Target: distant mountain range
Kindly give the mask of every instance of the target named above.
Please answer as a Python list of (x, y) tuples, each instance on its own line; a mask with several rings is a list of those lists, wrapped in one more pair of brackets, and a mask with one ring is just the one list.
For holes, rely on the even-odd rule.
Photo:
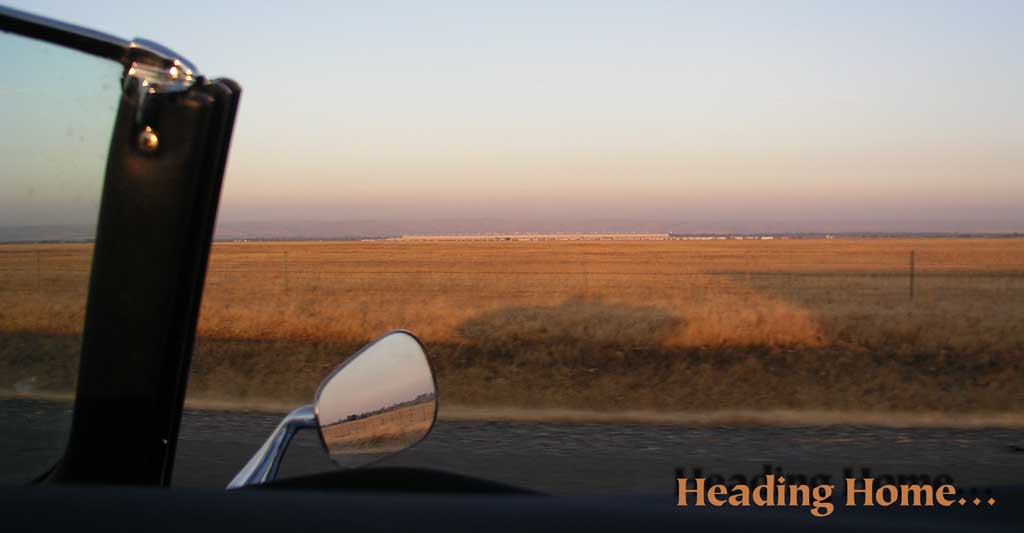
[[(889, 235), (910, 234), (932, 236), (953, 234), (974, 235), (1013, 234), (1024, 233), (1024, 226), (1010, 221), (831, 221), (819, 223), (804, 221), (717, 222), (701, 221), (673, 221), (610, 219), (527, 221), (497, 219), (453, 219), (422, 220), (346, 220), (330, 221), (300, 220), (260, 221), (229, 221), (218, 223), (215, 232), (215, 240), (223, 241), (246, 240), (342, 240), (395, 237), (403, 235), (459, 235), (537, 233), (670, 233), (678, 235), (749, 234), (814, 234)], [(70, 225), (0, 226), (0, 242), (68, 242), (93, 240), (95, 225)]]

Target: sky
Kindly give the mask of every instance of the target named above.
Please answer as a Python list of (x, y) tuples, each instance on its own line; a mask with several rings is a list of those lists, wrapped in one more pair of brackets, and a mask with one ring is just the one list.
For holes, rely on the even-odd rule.
[[(0, 106), (3, 110), (0, 132), (0, 226), (27, 226), (94, 223), (97, 216), (115, 111), (121, 94), (118, 80), (124, 71), (120, 64), (5, 33), (0, 34)], [(8, 234), (0, 230), (0, 241), (7, 240)]]
[(215, 0), (150, 3), (111, 1), (6, 0), (8, 5), (126, 37), (140, 36), (161, 42), (192, 60), (205, 75), (232, 77), (244, 88), (223, 195), (220, 221), (504, 219), (525, 222), (555, 220), (635, 220), (788, 226), (809, 231), (873, 221), (879, 230), (1024, 231), (1024, 55), (1024, 3), (1016, 1), (545, 2), (223, 2)]

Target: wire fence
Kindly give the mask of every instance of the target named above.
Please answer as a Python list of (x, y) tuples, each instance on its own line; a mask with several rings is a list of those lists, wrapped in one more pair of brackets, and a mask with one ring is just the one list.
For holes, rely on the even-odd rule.
[[(323, 253), (237, 254), (211, 258), (206, 280), (207, 294), (235, 295), (344, 293), (377, 294), (401, 293), (430, 295), (440, 292), (461, 292), (483, 297), (514, 297), (557, 291), (596, 295), (612, 289), (620, 291), (651, 284), (675, 291), (687, 290), (719, 294), (749, 294), (766, 291), (809, 295), (850, 294), (900, 296), (912, 301), (924, 291), (930, 294), (997, 293), (1013, 298), (1024, 297), (1024, 265), (993, 264), (965, 259), (930, 261), (914, 251), (866, 260), (855, 255), (834, 257), (824, 262), (816, 252), (798, 252), (753, 258), (689, 255), (682, 260), (654, 265), (630, 262), (620, 258), (595, 260), (582, 255), (578, 260), (560, 260), (547, 264), (518, 264), (510, 259), (460, 260), (427, 256), (419, 265), (406, 259), (389, 268), (387, 261), (344, 254)], [(85, 294), (92, 255), (87, 251), (38, 250), (0, 250), (0, 295)]]

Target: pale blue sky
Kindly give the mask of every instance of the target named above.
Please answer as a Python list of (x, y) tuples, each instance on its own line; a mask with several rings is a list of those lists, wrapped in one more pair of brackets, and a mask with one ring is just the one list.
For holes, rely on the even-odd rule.
[(738, 220), (781, 219), (831, 220), (836, 219), (1001, 220), (1024, 230), (1024, 58), (1024, 1), (936, 2), (524, 2), (225, 2), (36, 1), (7, 4), (127, 37), (141, 36), (164, 43), (194, 61), (205, 74), (235, 78), (245, 89), (224, 195), (222, 220), (479, 217), (534, 218), (556, 217)]
[(71, 224), (94, 224), (97, 217), (114, 115), (121, 93), (119, 79), (124, 70), (119, 64), (40, 42), (0, 32), (0, 117), (0, 226)]

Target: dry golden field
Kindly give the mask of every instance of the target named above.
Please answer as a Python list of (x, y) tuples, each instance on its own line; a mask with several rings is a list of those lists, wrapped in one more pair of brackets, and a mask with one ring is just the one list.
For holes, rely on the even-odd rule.
[[(673, 411), (760, 408), (969, 412), (1024, 411), (1024, 239), (840, 239), (751, 241), (452, 242), (390, 241), (311, 243), (219, 243), (214, 246), (202, 309), (190, 396), (227, 401), (308, 401), (319, 380), (350, 351), (393, 328), (410, 329), (426, 342), (439, 377), (441, 405), (642, 409)], [(0, 245), (0, 389), (65, 390), (72, 386), (88, 269), (89, 245)], [(910, 300), (910, 251), (915, 253), (914, 298)]]
[(379, 412), (360, 419), (336, 422), (323, 427), (323, 438), (331, 456), (343, 455), (394, 453), (415, 444), (428, 433), (435, 419), (435, 407), (434, 400), (401, 407), (384, 412)]

